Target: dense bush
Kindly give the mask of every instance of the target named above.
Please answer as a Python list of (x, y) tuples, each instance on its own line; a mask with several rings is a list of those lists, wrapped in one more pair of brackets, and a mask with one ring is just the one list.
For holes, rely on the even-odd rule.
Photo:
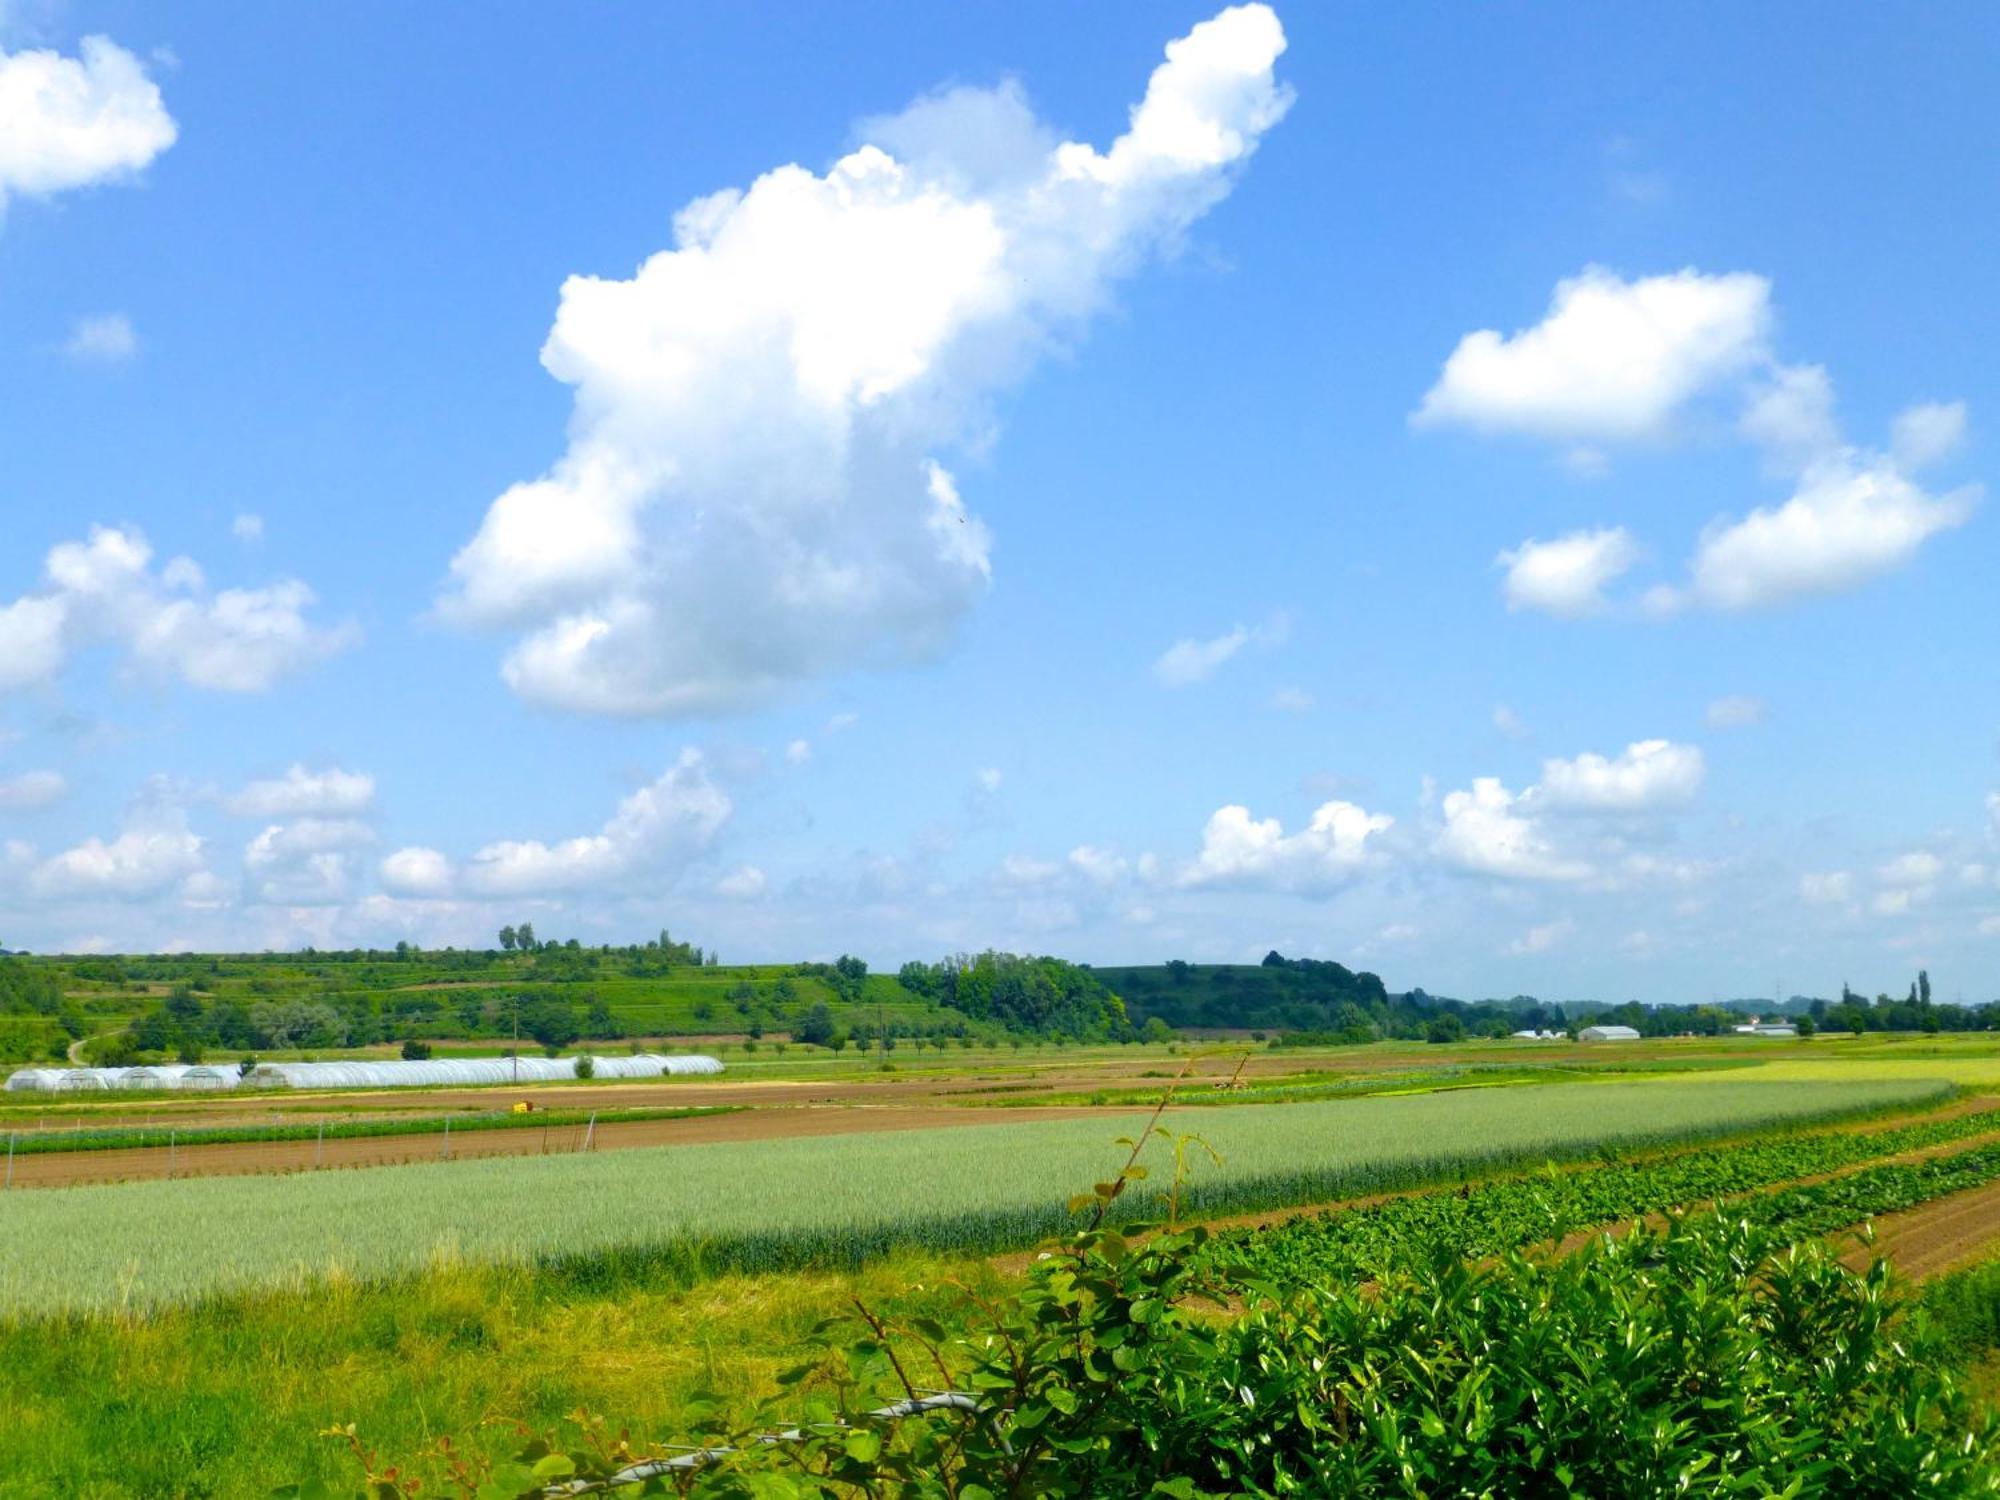
[[(1040, 1265), (1007, 1305), (971, 1309), (960, 1337), (932, 1323), (887, 1330), (866, 1311), (817, 1361), (782, 1376), (788, 1390), (744, 1427), (696, 1434), (729, 1450), (704, 1466), (656, 1475), (651, 1492), (713, 1496), (1098, 1497), (1181, 1496), (1476, 1496), (1967, 1495), (2000, 1493), (2000, 1436), (1959, 1385), (1943, 1343), (1910, 1319), (1884, 1265), (1853, 1273), (1818, 1241), (1789, 1247), (1726, 1215), (1706, 1215), (1592, 1245), (1549, 1263), (1510, 1254), (1482, 1267), (1451, 1261), (1364, 1288), (1315, 1284), (1232, 1286), (1206, 1278), (1200, 1229), (1133, 1244), (1112, 1231), (1089, 1231)], [(635, 1460), (630, 1446), (589, 1422), (572, 1453), (539, 1438), (511, 1465), (459, 1461), (458, 1482), (480, 1498), (539, 1494), (546, 1483), (606, 1480)], [(867, 1413), (941, 1383), (975, 1396), (979, 1408), (876, 1422)], [(408, 1492), (365, 1453), (375, 1500)], [(753, 1434), (804, 1417), (789, 1439), (759, 1442)]]

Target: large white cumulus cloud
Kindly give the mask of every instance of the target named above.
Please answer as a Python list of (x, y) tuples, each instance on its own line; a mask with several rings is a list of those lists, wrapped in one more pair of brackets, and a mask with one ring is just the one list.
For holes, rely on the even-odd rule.
[(515, 691), (534, 702), (591, 712), (655, 715), (728, 711), (834, 669), (920, 658), (939, 650), (990, 579), (990, 536), (961, 500), (947, 458), (990, 435), (989, 399), (1101, 304), (1107, 284), (1175, 237), (1227, 193), (1235, 171), (1290, 102), (1272, 74), (1285, 37), (1266, 6), (1231, 8), (1170, 45), (1126, 131), (1106, 150), (1052, 139), (1014, 87), (950, 90), (864, 127), (866, 141), (821, 175), (792, 165), (688, 205), (675, 219), (675, 241), (624, 281), (579, 275), (566, 282), (541, 362), (576, 392), (567, 450), (547, 473), (501, 494), (454, 564), (442, 611), (472, 625), (519, 632), (502, 672)]

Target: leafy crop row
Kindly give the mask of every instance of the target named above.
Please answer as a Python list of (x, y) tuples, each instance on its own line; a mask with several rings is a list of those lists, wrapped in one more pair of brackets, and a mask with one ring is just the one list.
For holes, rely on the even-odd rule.
[[(1993, 1133), (2000, 1122), (1991, 1112), (1956, 1116), (1875, 1132), (1828, 1132), (1687, 1153), (1657, 1160), (1605, 1165), (1389, 1200), (1380, 1204), (1290, 1221), (1267, 1230), (1225, 1237), (1209, 1253), (1235, 1263), (1240, 1274), (1271, 1280), (1343, 1280), (1381, 1275), (1392, 1268), (1487, 1256), (1584, 1229), (1832, 1172), (1860, 1163)], [(2000, 1145), (1911, 1164), (1892, 1164), (1818, 1184), (1795, 1187), (1732, 1206), (1760, 1223), (1792, 1225), (1801, 1234), (1835, 1229), (2000, 1176)]]

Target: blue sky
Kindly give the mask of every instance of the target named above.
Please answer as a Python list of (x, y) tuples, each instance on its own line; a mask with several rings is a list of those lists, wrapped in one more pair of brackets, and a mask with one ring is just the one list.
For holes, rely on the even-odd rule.
[(46, 950), (479, 942), (506, 919), (597, 942), (669, 928), (742, 961), (862, 953), (877, 963), (995, 944), (1108, 962), (1326, 955), (1447, 994), (1663, 999), (1902, 986), (1925, 963), (1943, 994), (2000, 994), (2000, 740), (1988, 506), (1997, 175), (1989, 88), (2000, 29), (1986, 7), (1377, 8), (1009, 7), (162, 7), (76, 3), (0, 7), (0, 941)]

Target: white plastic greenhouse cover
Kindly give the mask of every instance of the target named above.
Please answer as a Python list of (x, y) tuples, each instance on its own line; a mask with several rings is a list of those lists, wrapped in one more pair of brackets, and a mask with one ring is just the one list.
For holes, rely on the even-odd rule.
[[(577, 1077), (577, 1057), (544, 1058), (526, 1056), (514, 1059), (501, 1057), (376, 1061), (279, 1062), (259, 1064), (247, 1080), (254, 1086), (283, 1086), (308, 1089), (393, 1087), (574, 1081)], [(666, 1076), (715, 1074), (724, 1071), (721, 1062), (708, 1056), (645, 1054), (635, 1056), (593, 1057), (593, 1076), (600, 1078), (644, 1078)]]
[(179, 1086), (179, 1082), (189, 1070), (189, 1064), (161, 1064), (149, 1066), (139, 1066), (126, 1069), (112, 1086), (124, 1090), (169, 1089)]
[(49, 1068), (30, 1068), (18, 1070), (9, 1076), (6, 1086), (8, 1091), (53, 1091), (59, 1089), (64, 1070)]

